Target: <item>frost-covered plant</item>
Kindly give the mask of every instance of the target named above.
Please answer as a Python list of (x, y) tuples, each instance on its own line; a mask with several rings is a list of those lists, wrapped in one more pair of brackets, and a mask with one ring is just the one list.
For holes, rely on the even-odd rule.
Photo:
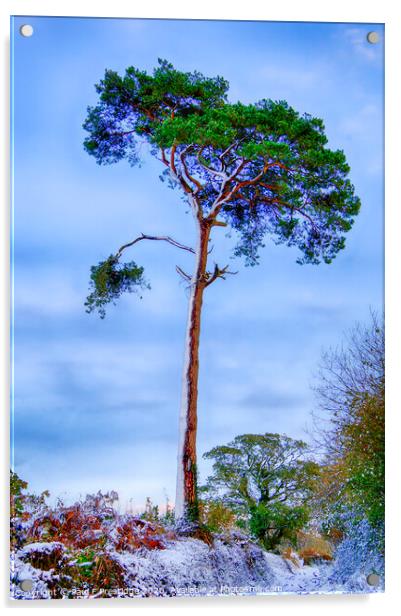
[(314, 414), (316, 444), (325, 455), (320, 484), (315, 499), (318, 510), (335, 508), (339, 502), (362, 509), (372, 526), (381, 526), (384, 520), (385, 468), (385, 357), (384, 322), (373, 312), (367, 325), (357, 324), (352, 328), (339, 348), (323, 353), (315, 389), (317, 394), (317, 410)]
[(341, 511), (336, 513), (334, 523), (336, 527), (341, 526), (344, 533), (344, 538), (339, 544), (336, 550), (333, 566), (329, 581), (338, 584), (346, 584), (351, 578), (361, 576), (365, 577), (371, 573), (375, 573), (382, 577), (384, 573), (384, 526), (373, 527), (365, 516), (357, 509), (348, 509), (344, 507)]
[(28, 539), (33, 520), (40, 516), (45, 514), (48, 510), (46, 499), (49, 495), (49, 491), (45, 491), (38, 495), (27, 493), (28, 483), (24, 481), (14, 472), (10, 470), (10, 541), (13, 548), (21, 547)]

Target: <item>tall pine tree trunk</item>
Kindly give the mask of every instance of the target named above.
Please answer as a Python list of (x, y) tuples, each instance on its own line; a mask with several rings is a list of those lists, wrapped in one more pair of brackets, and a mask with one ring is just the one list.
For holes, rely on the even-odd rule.
[(208, 253), (208, 243), (210, 232), (210, 223), (202, 219), (198, 223), (198, 242), (195, 269), (191, 281), (191, 285), (188, 312), (188, 320), (186, 333), (181, 405), (179, 425), (179, 437), (177, 483), (175, 509), (175, 516), (177, 520), (182, 518), (195, 521), (198, 519), (197, 495), (196, 481), (197, 477), (196, 453), (197, 415), (199, 360), (199, 343), (203, 294), (206, 283), (206, 269)]

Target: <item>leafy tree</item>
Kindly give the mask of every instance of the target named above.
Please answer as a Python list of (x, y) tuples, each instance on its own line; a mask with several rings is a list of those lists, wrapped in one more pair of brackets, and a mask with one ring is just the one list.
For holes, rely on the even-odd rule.
[(16, 515), (22, 514), (24, 509), (24, 501), (26, 497), (24, 493), (28, 485), (25, 481), (20, 478), (14, 471), (10, 470), (10, 516), (13, 517)]
[(360, 506), (372, 525), (382, 524), (384, 520), (385, 445), (384, 441), (385, 423), (384, 328), (374, 313), (368, 326), (357, 325), (348, 336), (347, 342), (338, 349), (324, 353), (319, 374), (319, 384), (316, 388), (318, 403), (318, 410), (315, 414), (316, 440), (321, 447), (325, 456), (325, 481), (322, 486), (321, 500), (326, 500), (329, 506), (347, 503)]
[(130, 66), (123, 77), (109, 69), (96, 87), (99, 97), (98, 105), (89, 108), (84, 127), (89, 134), (84, 143), (85, 150), (100, 164), (110, 164), (125, 159), (133, 166), (140, 162), (139, 152), (142, 146), (147, 146), (163, 167), (162, 180), (167, 179), (170, 187), (178, 189), (193, 215), (197, 239), (195, 248), (167, 236), (141, 235), (126, 243), (106, 260), (93, 267), (91, 273), (91, 292), (86, 303), (88, 312), (98, 309), (103, 318), (106, 303), (115, 301), (123, 291), (135, 292), (147, 286), (142, 267), (133, 262), (120, 264), (123, 253), (141, 241), (163, 241), (195, 255), (192, 275), (177, 266), (177, 272), (186, 281), (190, 290), (180, 424), (179, 459), (177, 479), (176, 516), (198, 516), (196, 509), (196, 444), (200, 325), (203, 295), (206, 288), (231, 273), (228, 266), (209, 265), (209, 241), (216, 228), (227, 227), (237, 232), (238, 242), (234, 249), (234, 255), (244, 257), (246, 265), (256, 265), (259, 259), (258, 250), (269, 236), (276, 242), (300, 248), (299, 263), (329, 263), (344, 246), (346, 234), (359, 210), (360, 203), (348, 178), (349, 167), (342, 151), (328, 149), (322, 120), (307, 114), (301, 115), (285, 102), (265, 99), (255, 104), (230, 103), (227, 98), (228, 84), (222, 77), (208, 78), (197, 72), (181, 73), (165, 60), (160, 60), (152, 75)]
[(263, 545), (268, 549), (275, 547), (283, 538), (292, 538), (295, 531), (302, 527), (308, 519), (307, 501), (311, 494), (319, 474), (318, 464), (306, 458), (307, 445), (302, 441), (275, 434), (267, 433), (262, 435), (248, 434), (238, 436), (227, 445), (216, 447), (204, 454), (204, 458), (214, 460), (212, 473), (203, 489), (211, 498), (220, 501), (236, 513), (243, 525), (247, 526)]
[(45, 505), (45, 500), (50, 494), (48, 490), (43, 491), (40, 495), (35, 495), (27, 492), (28, 483), (20, 478), (14, 471), (10, 470), (10, 514), (11, 518), (15, 516), (28, 515)]
[(20, 478), (17, 473), (10, 469), (10, 543), (13, 548), (21, 547), (26, 537), (27, 529), (24, 522), (46, 509), (46, 499), (50, 494), (47, 490), (38, 495), (27, 493), (28, 483)]

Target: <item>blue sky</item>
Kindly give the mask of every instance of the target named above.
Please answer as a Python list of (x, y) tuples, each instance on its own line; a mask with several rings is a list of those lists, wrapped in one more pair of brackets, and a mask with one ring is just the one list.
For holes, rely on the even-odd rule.
[[(104, 322), (84, 310), (90, 267), (142, 232), (169, 235), (188, 245), (194, 238), (193, 225), (178, 194), (159, 181), (160, 165), (145, 154), (143, 168), (131, 168), (125, 163), (100, 168), (83, 150), (85, 107), (96, 102), (94, 86), (108, 68), (122, 72), (129, 64), (151, 71), (160, 56), (182, 70), (198, 70), (209, 76), (222, 75), (230, 82), (230, 101), (254, 102), (262, 98), (285, 99), (298, 110), (324, 118), (330, 147), (344, 149), (351, 166), (351, 177), (363, 206), (342, 252), (331, 265), (297, 266), (297, 249), (266, 244), (258, 268), (245, 268), (241, 262), (234, 263), (240, 274), (218, 282), (206, 292), (202, 324), (198, 454), (245, 432), (277, 432), (304, 439), (314, 401), (310, 387), (322, 350), (339, 343), (345, 329), (369, 318), (369, 309), (383, 310), (383, 29), (381, 25), (50, 18), (15, 18), (12, 25), (14, 72), (14, 453), (16, 470), (35, 491), (47, 489), (70, 500), (88, 492), (111, 489), (119, 491), (123, 508), (130, 497), (139, 508), (147, 495), (157, 502), (174, 499), (178, 419), (187, 295), (175, 272), (175, 264), (190, 270), (192, 257), (168, 245), (141, 242), (128, 256), (143, 265), (153, 288), (140, 299), (129, 295), (110, 308)], [(228, 262), (235, 240), (217, 228), (214, 255), (219, 264)], [(32, 23), (35, 35), (25, 40), (18, 32), (21, 23)], [(378, 45), (366, 43), (366, 33), (373, 29), (382, 35)], [(200, 460), (201, 479), (209, 468)]]

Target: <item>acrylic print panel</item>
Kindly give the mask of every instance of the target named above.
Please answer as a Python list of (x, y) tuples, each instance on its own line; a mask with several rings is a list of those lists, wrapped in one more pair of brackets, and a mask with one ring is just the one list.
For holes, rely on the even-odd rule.
[(13, 385), (11, 485), (11, 597), (18, 599), (87, 598), (295, 593), (370, 593), (384, 590), (383, 477), (383, 68), (384, 28), (382, 24), (253, 22), (27, 17), (12, 18), (13, 317)]

